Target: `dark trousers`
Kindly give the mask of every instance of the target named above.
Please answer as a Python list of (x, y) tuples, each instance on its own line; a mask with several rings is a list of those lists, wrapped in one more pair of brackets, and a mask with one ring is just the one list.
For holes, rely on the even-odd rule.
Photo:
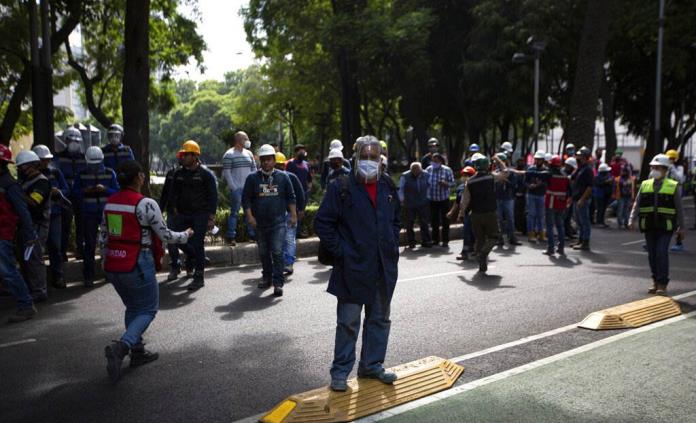
[(667, 285), (669, 281), (669, 245), (673, 232), (669, 231), (649, 231), (644, 234), (646, 241), (649, 258), (649, 262), (652, 278), (657, 284), (663, 285)]
[(48, 236), (46, 245), (50, 263), (49, 270), (49, 274), (54, 282), (63, 278), (63, 258), (62, 235), (62, 214), (51, 214), (50, 219)]
[(414, 207), (405, 207), (405, 224), (407, 235), (408, 245), (415, 245), (416, 241), (415, 237), (414, 226), (416, 217), (417, 217), (420, 225), (421, 241), (422, 244), (429, 243), (431, 239), (429, 228), (429, 219), (430, 217), (429, 204), (423, 204), (425, 205)]
[(515, 196), (514, 207), (514, 215), (515, 229), (524, 235), (526, 235), (527, 231), (526, 205), (526, 198), (524, 194)]
[(475, 254), (478, 256), (487, 256), (493, 247), (498, 242), (499, 234), (499, 228), (496, 210), (492, 212), (482, 213), (472, 213), (471, 216), (472, 227), (475, 239)]
[(176, 228), (177, 231), (183, 231), (189, 228), (193, 228), (194, 234), (182, 248), (187, 257), (187, 262), (193, 258), (194, 263), (195, 273), (203, 274), (205, 266), (205, 259), (204, 238), (207, 231), (208, 213), (197, 213), (195, 214), (178, 214), (175, 216)]
[(62, 233), (61, 240), (62, 255), (66, 257), (72, 225), (71, 224), (74, 217), (75, 225), (75, 241), (76, 247), (75, 251), (77, 255), (84, 255), (84, 243), (81, 212), (79, 209), (79, 203), (75, 199), (73, 209), (64, 208), (62, 213), (61, 232)]
[(84, 243), (83, 275), (84, 281), (86, 283), (94, 282), (95, 277), (95, 253), (98, 234), (101, 221), (101, 215), (84, 215), (82, 218), (83, 226), (82, 224)]
[(262, 278), (267, 281), (272, 280), (274, 287), (282, 288), (284, 284), (284, 279), (283, 272), (285, 264), (284, 259), (283, 248), (286, 236), (286, 222), (284, 221), (270, 227), (257, 227), (256, 230), (258, 252), (262, 265)]
[(605, 219), (606, 210), (611, 200), (611, 195), (600, 194), (594, 197), (596, 204), (595, 210), (596, 212), (596, 216), (595, 223), (602, 225), (606, 224)]
[[(430, 201), (430, 207), (432, 230), (432, 239), (435, 244), (437, 244), (441, 241), (445, 244), (449, 242), (449, 229), (450, 223), (446, 216), (450, 208), (450, 204), (449, 200), (444, 200), (440, 201)], [(442, 228), (441, 233), (440, 232), (440, 227)]]

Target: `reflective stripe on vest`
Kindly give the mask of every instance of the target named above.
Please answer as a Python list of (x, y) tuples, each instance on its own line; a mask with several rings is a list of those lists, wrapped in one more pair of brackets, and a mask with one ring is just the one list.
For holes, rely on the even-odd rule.
[(551, 175), (549, 180), (545, 197), (545, 208), (550, 209), (563, 210), (566, 208), (567, 192), (570, 181), (566, 175)]
[(674, 219), (676, 215), (676, 209), (674, 205), (674, 199), (678, 186), (678, 182), (665, 177), (659, 190), (655, 196), (654, 184), (655, 180), (651, 179), (642, 182), (640, 189), (640, 203), (638, 206), (640, 221), (639, 223), (641, 231), (654, 230), (663, 230), (670, 231), (674, 229)]

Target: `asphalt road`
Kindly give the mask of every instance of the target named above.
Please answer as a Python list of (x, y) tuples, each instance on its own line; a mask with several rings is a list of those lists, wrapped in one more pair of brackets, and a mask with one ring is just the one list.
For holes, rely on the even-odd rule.
[[(232, 421), (265, 412), (288, 395), (328, 384), (335, 324), (335, 298), (325, 292), (329, 270), (312, 259), (299, 261), (281, 299), (270, 296), (272, 290), (261, 292), (255, 287), (261, 270), (257, 267), (209, 269), (205, 288), (192, 294), (182, 289), (187, 281), (160, 284), (161, 311), (145, 336), (149, 346), (162, 354), (157, 362), (127, 373), (116, 387), (109, 383), (105, 372), (104, 345), (121, 335), (123, 306), (112, 287), (102, 283), (90, 291), (76, 285), (64, 291), (52, 292), (50, 302), (40, 305), (37, 319), (17, 325), (0, 324), (0, 414), (2, 422), (147, 422)], [(488, 277), (476, 274), (476, 264), (455, 261), (461, 242), (451, 242), (449, 251), (440, 248), (402, 253), (400, 264), (400, 279), (392, 305), (392, 329), (386, 367), (429, 356), (455, 357), (578, 322), (592, 311), (643, 298), (650, 279), (646, 255), (641, 248), (640, 234), (613, 229), (593, 229), (593, 252), (571, 252), (566, 259), (544, 257), (542, 245), (529, 245), (493, 252)], [(608, 334), (577, 329), (525, 345), (468, 360), (461, 384), (600, 339)], [(671, 254), (671, 294), (696, 290), (696, 232), (690, 231), (685, 242), (687, 252)], [(15, 305), (8, 299), (0, 299), (0, 321), (4, 321)], [(687, 209), (689, 226), (693, 225), (693, 205)], [(696, 300), (684, 299), (684, 309), (691, 309)]]

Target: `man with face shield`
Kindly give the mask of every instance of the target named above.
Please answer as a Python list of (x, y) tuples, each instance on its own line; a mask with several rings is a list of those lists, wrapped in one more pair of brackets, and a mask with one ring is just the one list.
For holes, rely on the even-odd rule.
[(113, 124), (108, 128), (107, 136), (108, 144), (102, 147), (102, 151), (104, 156), (104, 166), (111, 169), (116, 170), (120, 162), (121, 163), (130, 160), (134, 160), (134, 155), (131, 148), (123, 143), (124, 132), (122, 126), (117, 124)]
[(653, 294), (666, 295), (666, 291), (669, 280), (669, 243), (674, 232), (683, 237), (685, 236), (681, 188), (677, 182), (667, 176), (671, 164), (668, 156), (661, 154), (657, 154), (650, 163), (651, 170), (648, 180), (642, 182), (629, 218), (629, 228), (634, 228), (637, 221), (639, 230), (644, 234), (646, 242), (653, 283), (648, 292)]
[(101, 221), (104, 207), (108, 198), (119, 190), (119, 186), (114, 170), (103, 165), (103, 152), (99, 147), (93, 146), (87, 149), (85, 156), (87, 167), (79, 173), (72, 188), (72, 196), (76, 199), (83, 220), (84, 254), (83, 270), (84, 286), (89, 287), (93, 286), (95, 277), (94, 258), (99, 228)]
[[(43, 255), (48, 235), (50, 216), (50, 202), (51, 188), (49, 180), (40, 170), (40, 160), (37, 154), (32, 151), (23, 151), (18, 154), (16, 162), (19, 180), (25, 194), (25, 198), (32, 220), (34, 229), (38, 236), (38, 242), (34, 243), (30, 254), (27, 259), (26, 251), (22, 251), (24, 258), (22, 269), (26, 280), (29, 286), (34, 302), (41, 302), (47, 300), (46, 271), (43, 259)], [(27, 244), (30, 240), (22, 240), (21, 245)]]
[(83, 237), (81, 209), (79, 204), (79, 200), (72, 195), (72, 189), (75, 179), (80, 172), (86, 168), (86, 162), (84, 156), (82, 133), (76, 128), (70, 127), (64, 131), (63, 138), (66, 145), (66, 149), (54, 155), (54, 161), (57, 168), (62, 172), (70, 190), (70, 194), (69, 199), (72, 204), (72, 208), (63, 209), (61, 227), (61, 244), (63, 259), (67, 261), (67, 247), (68, 247), (73, 217), (75, 221), (75, 230), (76, 258), (81, 259), (83, 255), (84, 243)]
[(358, 378), (373, 378), (390, 385), (396, 380), (396, 375), (385, 370), (383, 364), (385, 359), (390, 329), (390, 304), (398, 276), (400, 213), (399, 199), (393, 182), (379, 173), (381, 146), (374, 136), (364, 136), (357, 149), (353, 172), (346, 178), (340, 178), (328, 185), (328, 189), (315, 218), (315, 230), (323, 246), (335, 259), (327, 291), (337, 297), (337, 322), (333, 363), (331, 369), (331, 389), (337, 391), (347, 391), (347, 378), (355, 363), (355, 348), (361, 324), (361, 310), (365, 308), (363, 343), (358, 370)]

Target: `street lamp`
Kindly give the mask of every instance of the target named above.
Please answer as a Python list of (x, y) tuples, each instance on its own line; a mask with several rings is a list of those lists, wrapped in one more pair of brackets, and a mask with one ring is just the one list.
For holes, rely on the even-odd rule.
[(546, 47), (546, 43), (532, 36), (528, 38), (527, 43), (530, 47), (533, 53), (529, 54), (519, 52), (515, 53), (512, 58), (512, 63), (519, 64), (526, 63), (534, 59), (534, 149), (538, 149), (539, 121), (539, 90), (540, 68), (540, 60), (541, 54)]

